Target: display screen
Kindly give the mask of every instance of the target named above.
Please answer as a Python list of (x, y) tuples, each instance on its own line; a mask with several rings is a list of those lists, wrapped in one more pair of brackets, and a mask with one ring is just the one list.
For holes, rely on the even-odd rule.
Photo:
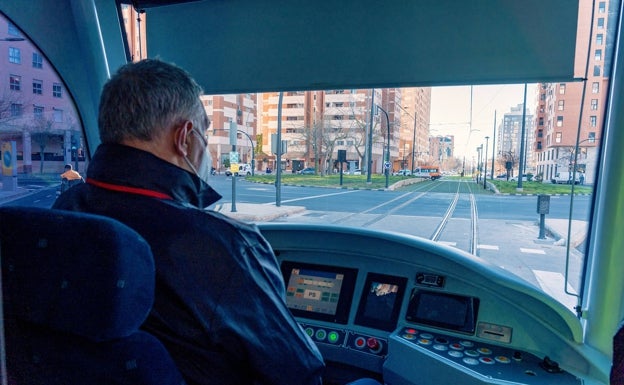
[(295, 316), (323, 320), (345, 324), (348, 320), (349, 310), (352, 301), (353, 291), (357, 270), (332, 266), (297, 263), (286, 261), (282, 263), (282, 271), (286, 285), (286, 304)]
[(474, 333), (477, 319), (479, 301), (477, 298), (451, 294), (426, 291), (414, 289), (410, 298), (406, 319), (411, 321), (443, 328), (451, 330), (469, 333)]
[(390, 331), (396, 328), (396, 326), (406, 286), (407, 278), (379, 274), (373, 273), (369, 273), (366, 280), (363, 291), (361, 295), (355, 323), (364, 326)]

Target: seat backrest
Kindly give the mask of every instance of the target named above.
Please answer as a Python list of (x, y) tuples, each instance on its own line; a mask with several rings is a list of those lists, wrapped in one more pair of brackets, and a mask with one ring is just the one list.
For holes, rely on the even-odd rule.
[(89, 214), (29, 207), (0, 207), (0, 256), (1, 262), (7, 370), (10, 384), (179, 384), (184, 382), (165, 348), (154, 336), (139, 330), (154, 302), (155, 269), (150, 247), (143, 238), (130, 228), (112, 219)]
[(624, 323), (621, 323), (619, 329), (613, 339), (613, 362), (610, 375), (610, 385), (624, 385)]

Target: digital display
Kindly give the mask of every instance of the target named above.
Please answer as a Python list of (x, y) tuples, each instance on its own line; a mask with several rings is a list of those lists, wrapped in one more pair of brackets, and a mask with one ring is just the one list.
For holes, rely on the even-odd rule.
[(379, 274), (373, 273), (369, 273), (361, 296), (355, 323), (361, 325), (389, 331), (393, 330), (396, 326), (406, 285), (407, 278)]
[(297, 263), (285, 261), (282, 265), (282, 271), (286, 285), (286, 304), (293, 314), (297, 316), (340, 323), (347, 323), (357, 270), (332, 266)]
[(452, 294), (425, 291), (421, 291), (414, 289), (411, 296), (406, 316), (406, 320), (452, 330), (469, 333), (474, 333), (476, 324), (479, 300), (476, 298)]

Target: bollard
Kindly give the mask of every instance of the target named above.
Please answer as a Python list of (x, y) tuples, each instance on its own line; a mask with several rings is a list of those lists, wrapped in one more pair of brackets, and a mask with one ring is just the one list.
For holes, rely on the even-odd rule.
[(538, 239), (545, 239), (545, 215), (549, 213), (550, 197), (549, 195), (542, 194), (538, 195), (537, 208), (537, 213), (540, 214), (539, 234)]

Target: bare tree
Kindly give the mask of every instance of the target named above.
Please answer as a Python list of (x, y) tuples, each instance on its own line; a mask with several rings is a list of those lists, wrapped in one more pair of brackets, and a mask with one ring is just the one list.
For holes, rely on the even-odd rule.
[(34, 119), (33, 124), (31, 128), (31, 137), (33, 142), (39, 144), (40, 154), (40, 173), (43, 173), (45, 156), (45, 149), (51, 137), (52, 133), (52, 129), (54, 124), (54, 120), (43, 117), (38, 117)]

